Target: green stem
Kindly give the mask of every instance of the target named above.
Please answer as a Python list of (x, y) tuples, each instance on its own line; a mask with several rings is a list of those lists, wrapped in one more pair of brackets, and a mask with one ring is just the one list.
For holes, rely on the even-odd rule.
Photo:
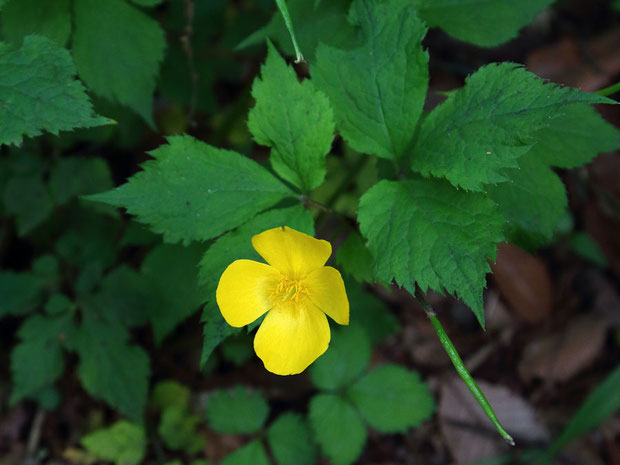
[(603, 89), (596, 91), (595, 94), (603, 96), (608, 96), (620, 91), (620, 82)]
[(285, 0), (275, 0), (275, 2), (282, 15), (285, 25), (288, 31), (292, 41), (294, 48), (296, 56), (296, 63), (305, 61), (298, 44), (296, 38), (292, 22)]
[(441, 343), (453, 364), (457, 372), (487, 416), (491, 421), (504, 440), (509, 444), (514, 446), (515, 443), (513, 439), (501, 425), (490, 404), (467, 369), (453, 344), (449, 338), (442, 325), (431, 306), (427, 302), (422, 293), (418, 290), (415, 294), (415, 298), (419, 301), (430, 320), (433, 327)]

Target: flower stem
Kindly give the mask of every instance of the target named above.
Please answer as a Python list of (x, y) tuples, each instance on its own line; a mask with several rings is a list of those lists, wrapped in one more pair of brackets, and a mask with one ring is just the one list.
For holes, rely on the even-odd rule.
[(469, 389), (478, 403), (504, 440), (513, 447), (515, 443), (513, 439), (501, 425), (490, 404), (477, 384), (467, 369), (453, 344), (431, 306), (429, 305), (421, 291), (418, 289), (415, 294), (415, 298), (422, 305), (423, 309), (429, 318), (434, 329), (444, 349), (448, 355), (460, 377)]
[(599, 91), (594, 92), (595, 94), (603, 96), (608, 96), (620, 91), (620, 82), (617, 83), (612, 85), (606, 88), (598, 90)]
[(298, 63), (305, 61), (298, 44), (296, 38), (292, 22), (285, 0), (275, 0), (275, 2), (282, 15), (285, 25), (288, 31), (292, 41), (296, 56), (295, 62)]

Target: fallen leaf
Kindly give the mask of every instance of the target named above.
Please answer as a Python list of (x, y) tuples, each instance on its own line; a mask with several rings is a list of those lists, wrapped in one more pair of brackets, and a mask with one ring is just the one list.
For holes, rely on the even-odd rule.
[(530, 323), (534, 324), (539, 322), (550, 314), (552, 309), (552, 290), (551, 281), (547, 267), (543, 261), (513, 244), (503, 243), (498, 246), (497, 263), (491, 263), (494, 278), (502, 295), (516, 314)]
[(598, 315), (583, 315), (574, 319), (564, 328), (556, 332), (544, 334), (530, 342), (526, 347), (518, 367), (521, 378), (528, 382), (535, 378), (541, 378), (551, 382), (565, 382), (586, 368), (597, 358), (603, 347), (607, 325), (607, 321)]
[[(441, 386), (441, 398), (438, 411), (441, 430), (452, 455), (457, 463), (469, 463), (492, 457), (507, 452), (510, 448), (499, 435), (466, 386), (460, 378), (451, 377)], [(550, 436), (546, 426), (537, 419), (534, 409), (521, 397), (504, 387), (477, 380), (479, 386), (491, 404), (497, 416), (504, 427), (513, 437), (518, 444), (543, 442), (549, 440)]]

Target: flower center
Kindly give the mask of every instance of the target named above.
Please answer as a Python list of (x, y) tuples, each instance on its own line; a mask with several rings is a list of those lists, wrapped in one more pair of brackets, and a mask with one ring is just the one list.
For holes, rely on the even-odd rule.
[(283, 275), (282, 274), (277, 284), (274, 288), (270, 296), (273, 301), (277, 303), (296, 303), (304, 299), (308, 294), (308, 292), (302, 281), (297, 279), (290, 279)]

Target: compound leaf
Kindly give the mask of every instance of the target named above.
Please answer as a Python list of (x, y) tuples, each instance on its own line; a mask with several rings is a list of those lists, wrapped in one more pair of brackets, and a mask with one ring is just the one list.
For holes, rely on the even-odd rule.
[(11, 354), (11, 369), (13, 380), (13, 389), (10, 400), (12, 404), (18, 402), (24, 398), (33, 398), (46, 388), (50, 387), (61, 375), (64, 369), (64, 357), (62, 347), (64, 341), (73, 336), (74, 326), (72, 314), (59, 317), (46, 317), (37, 314), (26, 320), (19, 330), (19, 335), (22, 342), (15, 347)]
[(327, 97), (321, 92), (316, 90), (312, 81), (307, 79), (300, 83), (293, 68), (289, 67), (270, 42), (267, 59), (262, 68), (262, 77), (255, 80), (252, 89), (252, 94), (256, 101), (256, 105), (249, 113), (248, 126), (257, 143), (272, 147), (270, 158), (271, 165), (278, 174), (306, 193), (321, 184), (325, 176), (325, 156), (329, 152), (334, 135), (334, 123), (333, 114)]
[(389, 282), (393, 280), (414, 294), (416, 282), (425, 293), (428, 288), (441, 292), (456, 293), (473, 310), (482, 326), (484, 322), (482, 292), (485, 286), (485, 274), (490, 271), (487, 259), (494, 260), (496, 255), (496, 243), (502, 240), (503, 220), (492, 201), (481, 194), (456, 190), (445, 181), (437, 180), (413, 180), (396, 182), (383, 180), (370, 189), (360, 200), (358, 219), (361, 231), (375, 260), (374, 273), (376, 278)]
[(360, 47), (350, 50), (341, 50), (321, 44), (318, 48), (316, 64), (311, 68), (312, 76), (318, 87), (328, 95), (334, 109), (338, 129), (351, 147), (360, 152), (390, 159), (398, 158), (404, 153), (413, 136), (415, 128), (422, 111), (428, 84), (428, 54), (422, 49), (421, 42), (426, 33), (426, 26), (417, 18), (415, 9), (398, 0), (379, 2), (372, 0), (356, 0), (352, 5), (349, 18), (352, 23), (359, 26), (364, 39)]
[(265, 451), (264, 447), (259, 439), (256, 439), (231, 453), (224, 458), (220, 463), (220, 465), (269, 465), (270, 463)]
[(576, 103), (613, 103), (609, 99), (592, 94), (582, 93), (576, 89), (547, 83), (512, 62), (486, 65), (466, 79), (466, 86), (450, 93), (446, 101), (434, 109), (424, 121), (412, 152), (412, 168), (426, 176), (431, 175), (447, 178), (453, 185), (467, 189), (482, 191), (484, 185), (507, 181), (505, 170), (518, 167), (517, 160), (531, 149), (536, 140), (536, 132), (547, 126), (552, 119), (561, 116), (564, 105)]
[(337, 395), (327, 394), (320, 394), (313, 397), (310, 403), (309, 410), (310, 424), (316, 439), (324, 453), (334, 465), (350, 465), (358, 458), (367, 440), (367, 430), (360, 416), (350, 404)]
[(568, 202), (564, 185), (559, 177), (549, 167), (539, 160), (539, 153), (533, 149), (519, 160), (519, 168), (506, 171), (508, 182), (487, 186), (487, 192), (489, 196), (498, 206), (506, 221), (506, 238), (512, 242), (520, 242), (524, 241), (523, 232), (528, 236), (528, 243), (539, 244), (551, 238), (558, 223), (564, 215)]
[(101, 460), (113, 462), (116, 465), (137, 465), (142, 462), (146, 452), (147, 439), (143, 427), (123, 420), (117, 422), (108, 428), (100, 429), (93, 432), (82, 438), (81, 442), (87, 451), (94, 455)]
[(357, 378), (366, 368), (370, 362), (371, 344), (366, 332), (360, 326), (350, 326), (332, 330), (332, 339), (328, 350), (312, 364), (310, 374), (313, 384), (321, 390), (336, 390), (347, 385)]
[(532, 22), (536, 15), (556, 0), (521, 0), (517, 1), (509, 0), (413, 0), (413, 4), (418, 4), (420, 17), (426, 21), (430, 26), (437, 26), (455, 38), (481, 46), (488, 47), (496, 46), (517, 36), (518, 31), (526, 25)]
[(574, 168), (590, 162), (598, 153), (614, 151), (620, 148), (620, 130), (605, 121), (597, 111), (589, 105), (579, 104), (568, 106), (562, 109), (562, 115), (552, 120), (547, 127), (540, 130), (536, 135), (537, 144), (531, 150), (532, 156), (537, 158), (540, 162), (562, 168)]
[(56, 135), (61, 131), (111, 124), (111, 120), (95, 114), (90, 101), (81, 82), (75, 79), (76, 70), (68, 51), (46, 37), (35, 35), (30, 35), (25, 38), (21, 49), (13, 50), (7, 45), (0, 43), (0, 144), (22, 144), (23, 136), (32, 137), (41, 135), (44, 130)]
[(127, 343), (128, 334), (125, 328), (115, 321), (105, 321), (90, 308), (84, 312), (82, 325), (77, 332), (75, 347), (80, 357), (78, 375), (83, 386), (93, 397), (104, 400), (123, 414), (137, 422), (142, 422), (148, 390), (148, 381), (150, 372), (148, 355), (142, 348)]
[(150, 316), (153, 327), (156, 342), (160, 343), (175, 327), (198, 309), (203, 300), (204, 295), (198, 284), (198, 265), (204, 250), (204, 246), (195, 244), (187, 247), (179, 245), (160, 245), (154, 248), (147, 256), (142, 263), (141, 270), (154, 297)]
[(372, 256), (367, 249), (360, 234), (356, 231), (353, 231), (337, 250), (336, 255), (336, 259), (337, 263), (344, 272), (349, 274), (359, 282), (366, 282), (371, 280), (372, 276)]
[(87, 197), (91, 199), (126, 208), (129, 213), (137, 216), (138, 221), (147, 224), (154, 231), (162, 234), (167, 242), (205, 240), (210, 239), (238, 226), (260, 212), (292, 194), (290, 190), (269, 172), (255, 162), (235, 152), (215, 148), (188, 136), (168, 137), (168, 143), (149, 153), (156, 159), (142, 164), (143, 171), (136, 174), (125, 184), (113, 190)]
[(425, 383), (421, 381), (417, 373), (410, 371), (399, 365), (390, 364), (375, 368), (354, 384), (348, 391), (348, 396), (358, 408), (361, 414), (371, 426), (383, 433), (405, 432), (407, 428), (418, 426), (430, 417), (434, 409), (434, 402)]
[(195, 454), (204, 448), (205, 438), (195, 430), (197, 426), (201, 421), (200, 416), (191, 414), (185, 406), (177, 406), (173, 405), (164, 409), (162, 413), (158, 429), (159, 436), (162, 438), (167, 448), (174, 450), (182, 450), (189, 454)]
[(241, 386), (237, 386), (230, 390), (219, 390), (210, 395), (207, 402), (206, 411), (206, 415), (210, 425), (216, 431), (220, 433), (235, 434), (247, 434), (254, 433), (260, 430), (266, 421), (269, 411), (269, 405), (259, 393), (250, 391), (246, 388)]
[(377, 344), (381, 343), (388, 337), (400, 329), (400, 324), (398, 320), (386, 305), (384, 300), (378, 298), (370, 292), (365, 289), (363, 285), (345, 278), (345, 285), (350, 304), (351, 312), (351, 319), (364, 328), (372, 343)]
[(317, 453), (316, 447), (312, 439), (312, 433), (305, 419), (299, 414), (292, 412), (286, 412), (278, 417), (270, 427), (267, 433), (267, 439), (277, 464), (280, 465), (315, 465)]
[(74, 197), (78, 195), (91, 194), (111, 189), (113, 186), (112, 177), (107, 163), (101, 158), (62, 157), (52, 167), (50, 172), (49, 187), (50, 192), (55, 203), (59, 205), (66, 203)]
[(29, 313), (33, 310), (41, 303), (45, 280), (31, 273), (23, 272), (0, 271), (0, 318), (9, 315), (23, 315)]
[(152, 102), (160, 63), (163, 59), (165, 46), (164, 32), (155, 20), (123, 0), (107, 0), (103, 2), (95, 0), (75, 0), (74, 5), (74, 16), (75, 30), (73, 38), (73, 54), (81, 79), (96, 93), (108, 99), (119, 102), (132, 108), (152, 126)]
[(4, 194), (4, 205), (7, 213), (15, 216), (18, 235), (23, 236), (29, 233), (46, 220), (53, 213), (53, 202), (48, 189), (43, 180), (43, 172), (39, 171), (29, 173), (17, 174), (10, 178), (5, 187)]

